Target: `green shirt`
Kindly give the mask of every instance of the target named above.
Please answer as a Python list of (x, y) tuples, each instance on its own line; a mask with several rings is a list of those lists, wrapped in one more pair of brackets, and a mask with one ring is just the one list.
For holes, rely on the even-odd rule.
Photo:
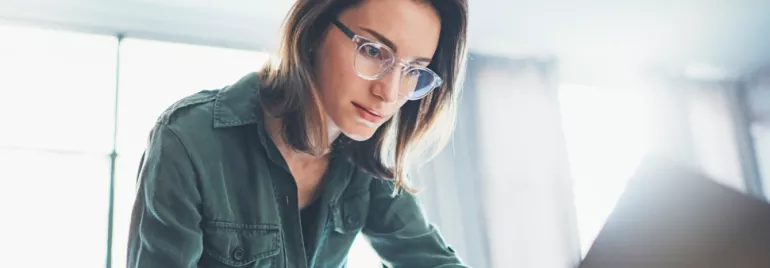
[[(345, 267), (348, 251), (359, 232), (363, 233), (386, 264), (393, 267), (464, 267), (456, 254), (443, 240), (437, 229), (426, 221), (415, 197), (407, 193), (392, 197), (393, 184), (389, 181), (375, 178), (361, 171), (348, 161), (334, 154), (324, 179), (313, 237), (303, 238), (296, 184), (282, 156), (264, 129), (261, 108), (254, 100), (259, 91), (258, 75), (253, 72), (233, 85), (220, 90), (203, 91), (178, 101), (161, 115), (151, 133), (138, 175), (138, 191), (133, 209), (129, 235), (128, 268), (247, 267), (303, 268), (308, 267)], [(306, 254), (305, 240), (314, 242)]]

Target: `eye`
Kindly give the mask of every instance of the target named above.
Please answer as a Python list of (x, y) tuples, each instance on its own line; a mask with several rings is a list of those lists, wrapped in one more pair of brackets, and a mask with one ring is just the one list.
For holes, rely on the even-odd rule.
[(407, 76), (412, 77), (419, 77), (421, 75), (421, 71), (417, 69), (413, 69), (408, 71)]
[(366, 48), (367, 55), (371, 57), (375, 57), (379, 55), (380, 55), (380, 49), (370, 46)]
[(369, 58), (376, 59), (383, 59), (384, 55), (382, 54), (384, 54), (381, 48), (374, 46), (375, 45), (365, 44), (367, 45), (363, 45), (360, 51), (361, 51), (363, 55)]

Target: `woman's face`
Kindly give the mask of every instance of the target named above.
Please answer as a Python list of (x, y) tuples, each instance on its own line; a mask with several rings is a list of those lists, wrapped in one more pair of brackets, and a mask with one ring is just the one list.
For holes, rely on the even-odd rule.
[[(327, 114), (327, 124), (331, 131), (339, 131), (354, 140), (362, 141), (370, 138), (380, 126), (392, 117), (407, 100), (409, 89), (401, 87), (402, 71), (398, 64), (388, 73), (376, 80), (365, 80), (358, 75), (354, 66), (357, 45), (338, 28), (332, 24), (321, 42), (315, 57), (315, 67), (316, 85), (324, 108)], [(338, 18), (340, 22), (349, 28), (356, 34), (385, 45), (395, 52), (396, 62), (402, 59), (426, 58), (431, 59), (437, 47), (441, 25), (439, 16), (433, 7), (428, 3), (412, 0), (364, 0), (361, 4), (342, 12)], [(409, 64), (427, 66), (430, 61), (414, 61)]]

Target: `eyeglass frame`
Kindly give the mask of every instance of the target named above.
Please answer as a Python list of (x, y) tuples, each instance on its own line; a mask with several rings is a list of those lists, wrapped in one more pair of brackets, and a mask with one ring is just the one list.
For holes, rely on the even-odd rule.
[(350, 40), (356, 44), (356, 48), (355, 53), (358, 53), (362, 46), (366, 44), (373, 44), (380, 48), (386, 49), (390, 52), (394, 59), (393, 63), (376, 76), (370, 76), (362, 74), (358, 69), (354, 67), (358, 76), (364, 79), (371, 81), (378, 80), (393, 70), (397, 62), (402, 68), (402, 77), (409, 71), (414, 69), (427, 71), (429, 74), (433, 75), (434, 79), (429, 89), (423, 94), (417, 97), (412, 98), (415, 88), (406, 98), (410, 100), (418, 100), (423, 98), (437, 88), (441, 87), (443, 84), (443, 79), (431, 69), (423, 66), (415, 66), (410, 64), (409, 61), (396, 57), (393, 49), (384, 44), (370, 39), (357, 34), (337, 19), (335, 19), (331, 22), (344, 33)]

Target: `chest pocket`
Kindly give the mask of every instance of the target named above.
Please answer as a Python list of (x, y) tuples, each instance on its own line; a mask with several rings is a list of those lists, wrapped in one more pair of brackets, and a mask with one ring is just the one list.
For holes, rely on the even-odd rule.
[(222, 222), (207, 222), (204, 227), (204, 257), (200, 260), (205, 263), (204, 267), (247, 267), (251, 268), (266, 267), (273, 267), (276, 261), (274, 257), (278, 255), (281, 247), (281, 239), (279, 227), (275, 225), (263, 224), (242, 224)]
[(368, 189), (357, 193), (341, 197), (339, 201), (331, 205), (333, 220), (334, 232), (342, 234), (356, 234), (364, 227), (369, 211), (370, 193)]

